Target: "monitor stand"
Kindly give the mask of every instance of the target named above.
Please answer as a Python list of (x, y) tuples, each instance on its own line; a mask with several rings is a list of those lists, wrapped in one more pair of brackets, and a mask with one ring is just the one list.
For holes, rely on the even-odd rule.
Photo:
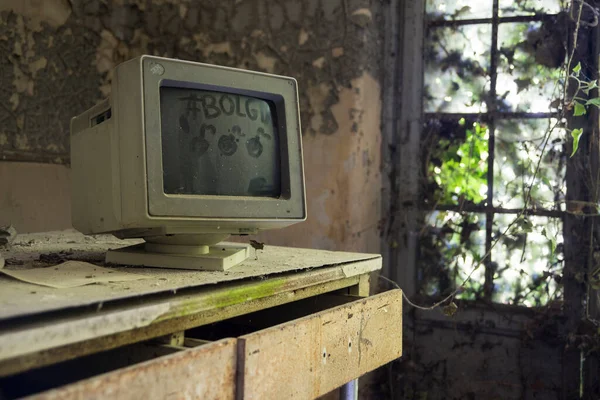
[(196, 235), (178, 235), (146, 237), (144, 243), (108, 251), (105, 258), (107, 263), (153, 267), (167, 268), (220, 271), (224, 271), (242, 262), (250, 256), (251, 246), (247, 244), (220, 242), (230, 236), (226, 234), (200, 234)]

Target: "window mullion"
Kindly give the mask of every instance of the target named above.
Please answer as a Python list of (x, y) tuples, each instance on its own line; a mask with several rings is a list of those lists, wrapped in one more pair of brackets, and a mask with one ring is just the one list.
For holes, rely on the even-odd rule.
[(485, 262), (485, 267), (484, 298), (491, 301), (494, 286), (493, 281), (493, 273), (491, 252), (492, 246), (493, 222), (494, 216), (493, 211), (494, 173), (495, 131), (495, 114), (497, 105), (496, 98), (497, 71), (498, 63), (498, 52), (499, 0), (493, 0), (492, 30), (491, 50), (490, 71), (490, 100), (488, 106), (491, 116), (488, 127), (489, 131), (488, 146), (488, 163), (487, 178), (488, 190), (487, 194), (486, 207), (488, 211), (486, 214), (486, 248), (485, 253), (487, 256)]
[[(492, 18), (461, 19), (455, 20), (430, 20), (426, 22), (428, 27), (454, 27), (467, 25), (484, 24), (492, 24), (494, 20), (494, 17)], [(556, 17), (556, 14), (537, 14), (535, 15), (523, 15), (507, 17), (497, 18), (496, 19), (498, 23), (508, 23), (531, 22), (544, 21)], [(494, 16), (498, 16), (497, 12)]]

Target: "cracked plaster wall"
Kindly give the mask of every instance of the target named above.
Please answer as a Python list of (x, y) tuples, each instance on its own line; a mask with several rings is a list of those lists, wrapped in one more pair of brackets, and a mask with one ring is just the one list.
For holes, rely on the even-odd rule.
[[(260, 238), (271, 243), (362, 251), (379, 251), (377, 224), (380, 213), (380, 110), (381, 8), (380, 0), (203, 0), (112, 0), (2, 0), (0, 4), (0, 52), (7, 56), (0, 58), (0, 159), (11, 161), (35, 161), (41, 177), (51, 169), (68, 181), (68, 163), (70, 118), (98, 102), (110, 92), (111, 69), (120, 62), (142, 54), (152, 54), (293, 76), (299, 81), (309, 217), (307, 222), (281, 231), (263, 233)], [(27, 206), (14, 207), (14, 202), (28, 202), (13, 197), (11, 205), (0, 203), (0, 224), (11, 221), (23, 231), (59, 229), (69, 225), (69, 221), (49, 224), (43, 221), (26, 221)], [(42, 194), (52, 202), (47, 205), (68, 203), (68, 189), (47, 187)], [(30, 175), (27, 179), (13, 179), (15, 184), (36, 186)], [(3, 168), (19, 172), (21, 164), (4, 162)]]

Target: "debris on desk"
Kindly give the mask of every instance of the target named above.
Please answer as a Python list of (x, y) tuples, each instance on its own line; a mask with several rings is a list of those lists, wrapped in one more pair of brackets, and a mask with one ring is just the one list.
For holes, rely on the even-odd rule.
[(25, 263), (25, 261), (13, 258), (7, 258), (4, 260), (6, 266), (13, 265), (24, 265)]
[(255, 256), (256, 256), (255, 260), (258, 260), (258, 255), (257, 251), (259, 250), (263, 250), (264, 252), (264, 245), (266, 245), (262, 242), (259, 242), (254, 240), (250, 240), (250, 244), (255, 250)]
[(39, 255), (39, 261), (49, 264), (59, 264), (64, 262), (68, 260), (65, 258), (73, 254), (73, 252), (71, 251), (59, 251), (61, 252), (51, 253), (43, 253)]
[(264, 244), (263, 242), (259, 242), (254, 240), (250, 240), (250, 244), (254, 249), (259, 250), (264, 250)]
[(51, 287), (59, 289), (77, 287), (91, 284), (130, 281), (149, 278), (148, 276), (126, 272), (122, 272), (115, 269), (100, 267), (87, 262), (77, 261), (67, 261), (54, 266), (42, 268), (18, 269), (0, 269), (0, 273), (5, 274), (21, 281), (43, 286)]
[(10, 246), (15, 239), (17, 235), (17, 231), (16, 230), (12, 225), (7, 225), (9, 226), (1, 226), (0, 229), (0, 247), (6, 247)]

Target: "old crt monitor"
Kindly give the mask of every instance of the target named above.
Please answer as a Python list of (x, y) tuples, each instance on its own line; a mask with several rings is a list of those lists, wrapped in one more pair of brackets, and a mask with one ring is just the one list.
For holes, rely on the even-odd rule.
[(297, 82), (292, 78), (206, 64), (148, 56), (143, 56), (118, 65), (114, 70), (110, 98), (71, 120), (72, 210), (73, 226), (84, 234), (111, 233), (120, 238), (144, 238), (144, 243), (107, 252), (106, 260), (111, 263), (179, 268), (223, 270), (244, 260), (250, 254), (247, 244), (220, 243), (230, 235), (254, 234), (262, 230), (280, 228), (305, 220), (306, 210)]

